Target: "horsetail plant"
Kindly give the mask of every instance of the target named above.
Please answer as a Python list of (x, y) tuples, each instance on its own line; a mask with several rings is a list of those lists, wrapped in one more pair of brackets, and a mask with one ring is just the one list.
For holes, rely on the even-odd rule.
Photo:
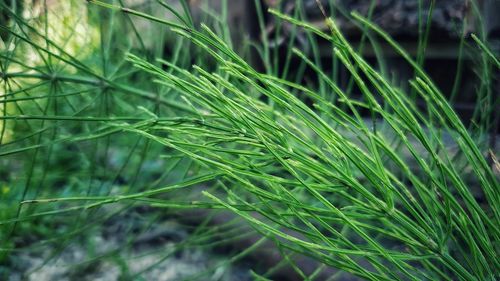
[[(317, 58), (297, 48), (290, 49), (289, 53), (310, 68), (322, 87), (313, 87), (274, 72), (267, 50), (263, 55), (268, 65), (265, 72), (259, 72), (243, 57), (234, 51), (227, 39), (203, 24), (198, 28), (188, 16), (169, 8), (178, 20), (171, 21), (128, 8), (95, 0), (88, 0), (90, 4), (165, 25), (172, 30), (183, 44), (191, 43), (215, 64), (204, 66), (202, 59), (190, 68), (178, 58), (153, 60), (132, 50), (125, 58), (142, 74), (153, 78), (154, 86), (143, 81), (146, 90), (122, 84), (64, 54), (53, 53), (57, 46), (45, 47), (36, 45), (41, 51), (72, 66), (92, 78), (57, 76), (62, 80), (96, 86), (105, 85), (106, 89), (161, 103), (162, 107), (176, 109), (162, 111), (156, 107), (141, 107), (139, 116), (91, 116), (77, 113), (71, 116), (42, 114), (9, 116), (5, 113), (1, 120), (54, 120), (58, 122), (101, 123), (101, 127), (87, 128), (83, 133), (52, 139), (19, 149), (32, 150), (40, 147), (104, 139), (109, 147), (110, 135), (134, 136), (145, 143), (143, 152), (154, 146), (156, 153), (189, 159), (189, 166), (182, 180), (161, 186), (153, 185), (116, 194), (88, 192), (82, 195), (22, 198), (26, 206), (55, 206), (48, 209), (4, 220), (1, 224), (10, 224), (36, 218), (79, 211), (82, 220), (87, 212), (112, 204), (124, 203), (174, 209), (222, 209), (235, 214), (253, 228), (263, 240), (272, 241), (283, 257), (283, 263), (288, 264), (303, 280), (321, 280), (326, 274), (341, 281), (347, 274), (369, 280), (494, 280), (499, 277), (500, 199), (498, 172), (486, 159), (496, 151), (489, 151), (482, 135), (477, 137), (462, 122), (444, 95), (422, 67), (422, 56), (414, 59), (388, 34), (360, 14), (352, 13), (352, 17), (365, 31), (378, 36), (392, 47), (413, 68), (415, 75), (409, 82), (410, 90), (400, 89), (361, 56), (324, 11), (326, 31), (299, 18), (271, 9), (269, 14), (306, 32), (310, 38), (328, 40), (334, 56), (348, 71), (363, 97), (358, 99), (341, 87), (318, 63)], [(500, 70), (497, 55), (474, 34), (473, 39), (484, 54), (492, 72)], [(185, 199), (174, 192), (186, 190), (201, 195), (194, 200)], [(298, 262), (300, 255), (315, 260), (313, 269)], [(5, 72), (4, 76), (28, 78), (39, 74)], [(265, 280), (269, 274), (252, 272), (256, 280)], [(411, 90), (424, 102), (425, 110), (418, 106)], [(0, 155), (18, 154), (19, 150), (0, 150)], [(14, 37), (24, 38), (22, 34), (12, 32)]]

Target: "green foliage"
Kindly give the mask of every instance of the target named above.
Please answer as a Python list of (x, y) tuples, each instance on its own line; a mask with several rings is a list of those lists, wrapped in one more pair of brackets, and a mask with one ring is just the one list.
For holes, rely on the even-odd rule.
[[(262, 237), (259, 241), (272, 241), (289, 267), (305, 280), (312, 280), (328, 267), (341, 270), (331, 277), (341, 279), (347, 274), (370, 280), (495, 280), (499, 275), (500, 201), (498, 178), (488, 160), (485, 125), (478, 124), (477, 130), (466, 127), (445, 97), (421, 67), (423, 57), (413, 58), (385, 32), (359, 14), (350, 15), (372, 39), (376, 37), (388, 43), (414, 69), (415, 77), (409, 81), (410, 91), (395, 86), (354, 49), (331, 19), (325, 19), (328, 32), (310, 24), (299, 13), (292, 17), (275, 10), (268, 11), (281, 22), (293, 25), (292, 36), (304, 31), (313, 50), (310, 54), (296, 48), (287, 49), (286, 62), (281, 62), (272, 56), (267, 41), (258, 51), (265, 65), (265, 72), (256, 71), (245, 55), (234, 52), (225, 20), (196, 27), (183, 1), (183, 10), (177, 11), (161, 3), (174, 16), (169, 20), (122, 6), (120, 1), (113, 4), (89, 0), (89, 31), (98, 26), (100, 44), (80, 55), (68, 52), (63, 43), (52, 40), (47, 28), (42, 32), (3, 4), (12, 19), (11, 27), (0, 26), (11, 35), (1, 56), (3, 114), (0, 154), (6, 179), (0, 194), (0, 239), (3, 252), (7, 255), (26, 231), (32, 231), (49, 245), (60, 238), (68, 244), (86, 229), (98, 228), (110, 218), (128, 212), (139, 206), (156, 207), (159, 213), (174, 210), (221, 209), (234, 213)], [(359, 88), (363, 98), (358, 99), (340, 87), (321, 65), (317, 51), (319, 38), (330, 42), (336, 63), (346, 68), (352, 76), (352, 86)], [(146, 47), (136, 24), (136, 18), (150, 21), (151, 28), (168, 29), (177, 36), (169, 57), (161, 58), (166, 39), (160, 36), (153, 47)], [(201, 224), (180, 247), (211, 245), (220, 237), (231, 238), (231, 223), (217, 227)], [(473, 36), (483, 56), (480, 75), (492, 80), (499, 67), (498, 58), (480, 38)], [(236, 262), (257, 249), (261, 242), (203, 272)], [(310, 257), (317, 262), (317, 270), (307, 271), (297, 262), (296, 255)], [(110, 256), (122, 269), (122, 275), (134, 279), (118, 251), (110, 251)], [(306, 67), (312, 70), (318, 85), (305, 85), (299, 77)], [(255, 280), (267, 280), (274, 268), (251, 271)], [(300, 59), (295, 79), (289, 76), (291, 58)], [(21, 58), (29, 49), (39, 59), (27, 62)], [(410, 92), (425, 102), (425, 110), (420, 110)], [(146, 221), (156, 224), (161, 218), (154, 213)], [(134, 39), (122, 36), (125, 24)], [(491, 99), (491, 90), (485, 90), (488, 95), (478, 97)], [(13, 132), (7, 139), (7, 128)]]

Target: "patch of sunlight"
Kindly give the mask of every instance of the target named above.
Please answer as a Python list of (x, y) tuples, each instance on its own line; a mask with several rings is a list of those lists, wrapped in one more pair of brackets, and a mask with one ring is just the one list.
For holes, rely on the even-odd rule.
[[(26, 8), (23, 14), (24, 18), (33, 21), (33, 25), (42, 35), (46, 36), (57, 46), (61, 46), (64, 51), (70, 55), (80, 59), (88, 56), (97, 48), (99, 41), (99, 28), (89, 23), (88, 11), (86, 1), (71, 0), (69, 1), (47, 1), (46, 7), (48, 13), (45, 17), (45, 9), (43, 1), (27, 0)], [(30, 62), (36, 64), (41, 64), (43, 61), (39, 53), (30, 48), (30, 52), (26, 54)], [(32, 39), (42, 46), (46, 43), (43, 37), (37, 37)], [(61, 54), (61, 52), (52, 48), (51, 51), (57, 54)]]

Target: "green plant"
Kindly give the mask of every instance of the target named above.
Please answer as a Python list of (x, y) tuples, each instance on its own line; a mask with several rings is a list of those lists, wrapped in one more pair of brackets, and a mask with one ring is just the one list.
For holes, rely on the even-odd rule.
[[(420, 59), (414, 60), (386, 33), (359, 14), (351, 14), (366, 32), (370, 31), (389, 43), (415, 70), (415, 78), (408, 82), (415, 94), (426, 103), (426, 111), (420, 110), (411, 94), (395, 86), (352, 48), (333, 20), (325, 16), (326, 32), (300, 19), (272, 10), (268, 11), (278, 18), (304, 30), (313, 46), (317, 38), (328, 40), (338, 61), (351, 73), (354, 85), (363, 93), (362, 99), (356, 99), (338, 86), (319, 64), (318, 56), (311, 58), (300, 49), (290, 49), (290, 55), (301, 59), (303, 67), (311, 67), (320, 86), (303, 85), (299, 79), (290, 81), (287, 76), (280, 76), (265, 45), (260, 53), (267, 67), (264, 73), (258, 72), (241, 56), (232, 50), (230, 43), (206, 25), (196, 28), (186, 14), (174, 12), (177, 21), (166, 20), (131, 9), (94, 0), (89, 2), (128, 16), (136, 16), (165, 25), (179, 36), (177, 51), (169, 60), (157, 59), (153, 62), (133, 50), (126, 57), (142, 78), (129, 77), (130, 65), (123, 71), (127, 78), (123, 84), (120, 75), (107, 75), (112, 63), (103, 64), (100, 71), (92, 70), (97, 63), (92, 59), (87, 66), (49, 42), (50, 49), (11, 30), (12, 36), (25, 40), (38, 51), (74, 67), (79, 74), (47, 76), (52, 83), (84, 84), (74, 92), (77, 99), (90, 85), (102, 93), (102, 104), (98, 107), (93, 99), (87, 98), (84, 110), (73, 110), (70, 115), (60, 113), (56, 106), (32, 115), (4, 115), (3, 120), (30, 120), (41, 120), (40, 131), (55, 132), (31, 144), (29, 136), (36, 130), (29, 128), (26, 139), (16, 137), (13, 148), (0, 151), (2, 156), (34, 150), (26, 189), (31, 186), (30, 175), (39, 175), (36, 182), (42, 187), (48, 184), (43, 167), (36, 166), (37, 152), (48, 148), (47, 159), (58, 159), (51, 150), (62, 152), (68, 144), (87, 142), (93, 149), (94, 158), (83, 157), (91, 174), (90, 183), (62, 194), (49, 190), (37, 189), (31, 194), (26, 190), (20, 198), (28, 211), (24, 214), (18, 209), (15, 218), (1, 222), (15, 233), (15, 223), (41, 217), (79, 211), (82, 222), (88, 219), (90, 225), (98, 225), (94, 210), (109, 204), (124, 206), (144, 205), (170, 209), (225, 209), (237, 214), (266, 239), (272, 241), (281, 252), (284, 261), (305, 280), (313, 280), (326, 268), (340, 269), (332, 277), (342, 278), (346, 273), (370, 280), (496, 280), (500, 265), (498, 256), (500, 205), (498, 177), (487, 160), (488, 149), (484, 129), (480, 125), (477, 135), (463, 124), (444, 96), (422, 68)], [(160, 163), (168, 167), (157, 179), (142, 173), (145, 160), (162, 154), (167, 159), (184, 159), (186, 165), (177, 167), (178, 162)], [(99, 156), (108, 156), (114, 146), (120, 147), (122, 165), (110, 180), (97, 169), (106, 169), (110, 164), (97, 165)], [(499, 69), (498, 59), (482, 40), (473, 37), (483, 51), (484, 78), (494, 79), (492, 74)], [(188, 42), (211, 57), (215, 66), (207, 65), (201, 60), (189, 68), (189, 51), (182, 48)], [(130, 189), (113, 192), (112, 188), (121, 174), (135, 174)], [(296, 256), (308, 256), (319, 262), (313, 270), (302, 268)], [(4, 78), (44, 78), (43, 74), (4, 72)], [(50, 86), (48, 96), (73, 96), (71, 92), (59, 92), (57, 86)], [(201, 185), (203, 197), (183, 199), (184, 192), (198, 193)], [(132, 104), (152, 100), (135, 115)], [(255, 279), (265, 281), (266, 273), (253, 273)], [(40, 205), (50, 209), (46, 212), (34, 211)], [(124, 138), (137, 137), (135, 146)], [(127, 170), (129, 161), (135, 163), (136, 169)], [(370, 111), (370, 118), (362, 116), (361, 111)], [(304, 102), (304, 96), (313, 101), (311, 106)], [(78, 166), (70, 174), (83, 172)], [(124, 92), (133, 97), (119, 97)], [(110, 42), (102, 44), (112, 49)], [(153, 76), (155, 85), (148, 81)], [(64, 122), (64, 129), (57, 129)]]

